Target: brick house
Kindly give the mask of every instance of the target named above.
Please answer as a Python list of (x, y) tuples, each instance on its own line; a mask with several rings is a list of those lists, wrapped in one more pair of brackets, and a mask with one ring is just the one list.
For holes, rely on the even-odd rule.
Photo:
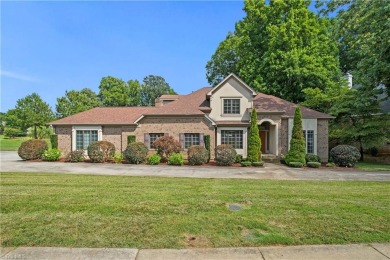
[[(211, 143), (212, 159), (214, 155), (213, 149), (220, 144), (230, 144), (245, 158), (247, 154), (247, 138), (250, 116), (253, 107), (255, 107), (258, 115), (259, 132), (262, 142), (262, 153), (277, 156), (287, 153), (292, 130), (294, 112), (297, 105), (274, 96), (257, 93), (253, 90), (234, 74), (230, 74), (215, 87), (205, 87), (186, 95), (163, 95), (156, 100), (155, 107), (99, 107), (51, 122), (55, 132), (58, 136), (58, 147), (64, 154), (77, 149), (86, 149), (91, 141), (104, 140), (114, 143), (117, 150), (124, 151), (127, 145), (127, 136), (134, 135), (137, 142), (143, 142), (153, 152), (152, 143), (161, 135), (171, 135), (180, 141), (184, 152), (190, 145), (203, 144), (203, 135), (210, 135)], [(328, 159), (328, 122), (331, 116), (301, 106), (303, 118), (303, 129), (306, 142), (307, 153), (318, 154), (325, 163)]]

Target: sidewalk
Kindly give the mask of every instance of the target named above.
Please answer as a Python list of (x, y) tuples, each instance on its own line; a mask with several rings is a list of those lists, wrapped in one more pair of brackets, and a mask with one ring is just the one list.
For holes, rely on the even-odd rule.
[(261, 260), (282, 259), (288, 259), (311, 260), (334, 259), (353, 260), (390, 259), (390, 243), (374, 243), (372, 244), (329, 245), (299, 246), (293, 246), (283, 247), (279, 246), (267, 247), (235, 248), (184, 249), (143, 249), (111, 248), (74, 248), (52, 247), (30, 247), (8, 248), (1, 248), (1, 259), (21, 259), (36, 260), (81, 259), (85, 260), (94, 259), (111, 259), (144, 260), (184, 260), (188, 259), (195, 260), (201, 260), (205, 259), (216, 260), (244, 259), (246, 260), (257, 259)]

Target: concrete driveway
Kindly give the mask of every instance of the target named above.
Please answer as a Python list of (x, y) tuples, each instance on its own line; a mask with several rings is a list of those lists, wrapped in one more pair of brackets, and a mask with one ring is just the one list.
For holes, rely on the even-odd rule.
[(342, 170), (314, 169), (300, 169), (290, 168), (282, 165), (266, 163), (264, 167), (259, 168), (245, 167), (232, 167), (188, 166), (176, 167), (178, 166), (150, 166), (146, 165), (116, 164), (71, 163), (55, 162), (33, 162), (23, 161), (18, 157), (17, 152), (0, 152), (0, 172), (39, 172), (54, 173), (77, 174), (111, 175), (130, 176), (149, 176), (172, 177), (214, 178), (264, 179), (285, 180), (322, 180), (326, 181), (330, 180), (383, 181), (390, 181), (390, 172), (385, 171), (379, 172), (358, 171), (349, 169)]

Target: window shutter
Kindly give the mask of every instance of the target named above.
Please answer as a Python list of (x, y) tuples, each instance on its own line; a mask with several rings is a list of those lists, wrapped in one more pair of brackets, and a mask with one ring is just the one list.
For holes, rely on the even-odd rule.
[(144, 135), (144, 143), (149, 150), (150, 148), (150, 140), (149, 135), (150, 134), (146, 133)]
[(169, 133), (164, 133), (164, 136), (169, 136)]
[(199, 145), (204, 146), (204, 134), (202, 133), (200, 134), (199, 135)]
[(185, 147), (185, 140), (184, 133), (180, 133), (179, 136), (179, 141), (182, 148), (183, 150)]

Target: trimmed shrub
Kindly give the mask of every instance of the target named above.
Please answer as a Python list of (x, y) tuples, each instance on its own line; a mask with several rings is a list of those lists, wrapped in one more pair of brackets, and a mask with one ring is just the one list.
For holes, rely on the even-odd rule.
[(161, 160), (161, 156), (157, 154), (154, 154), (147, 157), (147, 163), (150, 165), (157, 165), (159, 164)]
[(351, 167), (355, 165), (360, 158), (360, 153), (358, 149), (356, 147), (348, 145), (339, 145), (330, 150), (330, 157), (333, 162), (338, 166), (345, 167)]
[(307, 162), (307, 166), (311, 168), (319, 168), (321, 165), (321, 163), (319, 162)]
[(251, 166), (252, 163), (249, 161), (241, 161), (240, 163), (242, 167), (246, 167)]
[(326, 167), (335, 167), (336, 166), (335, 163), (331, 162), (330, 162), (326, 164)]
[(292, 132), (292, 137), (290, 141), (290, 148), (285, 158), (285, 160), (288, 166), (291, 162), (300, 162), (304, 166), (306, 162), (305, 157), (306, 152), (304, 136), (303, 137), (302, 122), (302, 114), (300, 109), (297, 105), (294, 116), (294, 120)]
[(286, 161), (285, 160), (285, 155), (281, 154), (283, 155), (280, 155), (279, 159), (281, 164), (287, 165)]
[(22, 131), (20, 129), (16, 128), (9, 127), (5, 127), (3, 133), (6, 137), (10, 138), (14, 138), (19, 136)]
[(287, 165), (294, 168), (299, 168), (303, 167), (303, 164), (300, 162), (291, 162)]
[(167, 162), (168, 159), (171, 154), (175, 153), (179, 153), (181, 149), (181, 147), (180, 143), (176, 140), (175, 140), (173, 136), (160, 136), (155, 142), (154, 140), (153, 146), (157, 149), (157, 153), (161, 156), (163, 162)]
[(49, 149), (44, 152), (42, 156), (42, 160), (47, 161), (58, 161), (62, 153), (61, 152), (59, 149)]
[(123, 159), (123, 155), (120, 151), (116, 151), (114, 155), (113, 159), (116, 164), (120, 164), (121, 163)]
[(243, 156), (239, 154), (237, 154), (235, 159), (235, 163), (241, 163), (243, 160)]
[(206, 148), (208, 152), (208, 155), (207, 164), (210, 160), (211, 150), (210, 145), (211, 141), (210, 140), (210, 135), (204, 135), (204, 142), (205, 148)]
[(306, 154), (305, 158), (306, 162), (306, 163), (311, 162), (316, 162), (321, 163), (321, 160), (319, 156), (314, 154)]
[(206, 148), (200, 145), (194, 145), (188, 148), (188, 161), (189, 165), (201, 165), (205, 163), (207, 163), (209, 157), (209, 153)]
[(98, 141), (96, 142), (92, 142), (88, 147), (87, 152), (91, 162), (96, 163), (101, 163), (109, 161), (113, 159), (115, 152), (115, 145), (107, 141)]
[(217, 165), (222, 166), (230, 166), (230, 165), (234, 164), (237, 153), (235, 149), (230, 145), (226, 144), (222, 144), (224, 145), (218, 145), (216, 148), (216, 159)]
[(146, 160), (148, 152), (148, 149), (144, 143), (140, 142), (129, 143), (124, 153), (124, 156), (126, 161), (133, 164), (138, 164), (142, 163)]
[(22, 142), (18, 150), (18, 155), (24, 160), (30, 160), (41, 159), (43, 154), (48, 148), (48, 144), (44, 140), (38, 139), (33, 139)]
[(264, 166), (264, 162), (262, 161), (258, 161), (260, 162), (252, 162), (252, 166), (259, 167)]
[(171, 165), (182, 166), (184, 163), (184, 159), (182, 154), (180, 153), (174, 153), (170, 155), (168, 159), (168, 164)]
[(76, 151), (71, 151), (67, 156), (65, 160), (67, 162), (83, 162), (85, 159), (85, 154), (83, 150), (74, 150)]
[(136, 142), (136, 136), (132, 135), (128, 135), (130, 136), (127, 136), (127, 144), (133, 143)]
[(251, 123), (249, 131), (248, 140), (248, 154), (247, 159), (252, 162), (257, 161), (261, 161), (262, 156), (261, 149), (261, 140), (259, 134), (259, 130), (257, 122), (257, 113), (255, 107), (253, 107), (251, 115)]
[(53, 149), (57, 149), (58, 147), (58, 135), (54, 134), (52, 134), (51, 136), (50, 134), (50, 138), (51, 148)]

